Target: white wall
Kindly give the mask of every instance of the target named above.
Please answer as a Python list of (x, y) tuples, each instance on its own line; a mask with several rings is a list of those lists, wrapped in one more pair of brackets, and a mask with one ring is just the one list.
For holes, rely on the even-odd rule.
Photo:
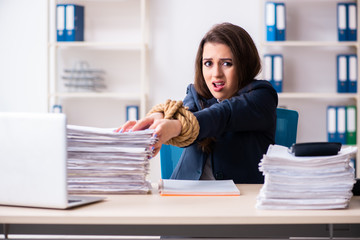
[(224, 22), (230, 22), (244, 27), (257, 43), (259, 36), (259, 16), (260, 12), (259, 7), (259, 1), (237, 0), (162, 0), (150, 0), (150, 23), (151, 27), (150, 32), (150, 90), (151, 94), (150, 99), (150, 106), (162, 102), (167, 99), (182, 100), (185, 95), (187, 85), (193, 82), (195, 55), (200, 41), (203, 36), (214, 24)]
[(19, 0), (0, 0), (0, 27), (1, 31), (0, 38), (0, 111), (10, 111), (43, 112), (47, 111), (46, 105), (47, 101), (47, 87), (46, 83), (47, 71), (47, 40), (46, 1), (40, 0), (35, 1)]

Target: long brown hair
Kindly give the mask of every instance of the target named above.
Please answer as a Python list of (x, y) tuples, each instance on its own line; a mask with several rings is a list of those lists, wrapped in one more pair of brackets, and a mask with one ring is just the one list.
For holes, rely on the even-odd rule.
[[(237, 80), (237, 89), (236, 93), (242, 88), (248, 84), (257, 76), (261, 69), (261, 61), (256, 46), (251, 37), (244, 29), (236, 25), (229, 23), (222, 23), (213, 26), (204, 36), (199, 45), (196, 57), (195, 68), (195, 74), (194, 85), (195, 89), (199, 95), (206, 99), (214, 98), (211, 93), (206, 84), (203, 74), (203, 63), (202, 61), (204, 46), (207, 42), (224, 44), (229, 47), (234, 57), (233, 62), (236, 70)], [(213, 138), (207, 138), (199, 142), (199, 143), (203, 151), (208, 153), (211, 152), (211, 145), (215, 139)]]

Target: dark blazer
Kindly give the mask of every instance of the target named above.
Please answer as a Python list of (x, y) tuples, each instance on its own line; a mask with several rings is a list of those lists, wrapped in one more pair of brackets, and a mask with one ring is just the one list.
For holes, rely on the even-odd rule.
[[(274, 144), (276, 124), (276, 110), (278, 102), (277, 93), (268, 81), (260, 80), (254, 80), (238, 92), (236, 96), (218, 103), (215, 98), (206, 100), (200, 97), (195, 90), (194, 86), (190, 84), (187, 89), (187, 94), (183, 102), (196, 117), (200, 126), (200, 131), (196, 141), (184, 149), (183, 153), (171, 177), (173, 179), (182, 179), (199, 180), (208, 155), (201, 151), (197, 142), (208, 137), (215, 137), (215, 142), (212, 149), (211, 158), (214, 177), (219, 180), (222, 179), (233, 179), (235, 183), (263, 183), (263, 177), (261, 173), (258, 169), (258, 165), (262, 157), (266, 152), (269, 144)], [(202, 101), (205, 107), (201, 107), (200, 101)]]

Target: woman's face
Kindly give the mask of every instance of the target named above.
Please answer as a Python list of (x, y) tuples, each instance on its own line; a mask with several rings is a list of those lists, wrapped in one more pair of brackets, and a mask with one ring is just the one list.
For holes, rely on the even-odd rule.
[(237, 90), (238, 83), (237, 83), (235, 67), (233, 61), (233, 55), (230, 49), (227, 45), (218, 43), (207, 42), (204, 45), (202, 60), (203, 67), (202, 68), (203, 76), (209, 89), (211, 93), (216, 99), (223, 100), (232, 97)]

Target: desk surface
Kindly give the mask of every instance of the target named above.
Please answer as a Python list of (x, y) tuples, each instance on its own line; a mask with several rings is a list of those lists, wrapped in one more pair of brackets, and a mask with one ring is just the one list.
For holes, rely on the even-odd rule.
[(255, 208), (256, 197), (260, 189), (261, 185), (243, 185), (238, 185), (242, 196), (226, 196), (228, 197), (214, 196), (210, 197), (204, 196), (188, 197), (190, 196), (177, 197), (173, 196), (163, 197), (158, 194), (155, 188), (152, 194), (144, 195), (108, 195), (105, 201), (73, 209), (65, 210), (58, 210), (17, 207), (0, 206), (0, 223), (17, 224), (133, 224), (142, 224), (146, 225), (151, 224), (174, 225), (184, 224), (191, 225), (205, 224), (208, 225), (214, 224), (218, 225), (225, 224), (303, 224), (332, 223), (336, 224), (347, 223), (360, 223), (360, 197), (352, 197), (349, 208), (338, 210), (294, 210), (290, 211), (284, 210), (259, 210)]

